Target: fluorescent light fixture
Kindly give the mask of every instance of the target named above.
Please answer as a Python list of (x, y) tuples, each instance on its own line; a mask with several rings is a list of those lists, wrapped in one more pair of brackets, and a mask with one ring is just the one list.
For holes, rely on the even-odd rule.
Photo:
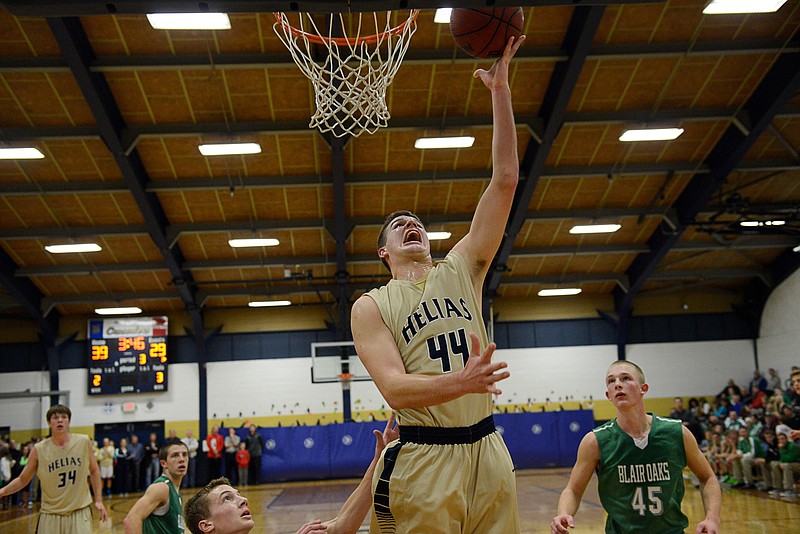
[(16, 148), (4, 147), (0, 147), (0, 160), (32, 159), (41, 159), (46, 156), (36, 148), (30, 147), (20, 147)]
[(114, 307), (110, 308), (98, 308), (94, 310), (96, 314), (103, 315), (116, 315), (137, 314), (142, 313), (142, 309), (138, 307)]
[(147, 14), (147, 18), (153, 28), (159, 30), (227, 30), (231, 29), (230, 21), (228, 15), (224, 13), (159, 13), (155, 14)]
[(730, 14), (753, 13), (771, 13), (776, 11), (784, 4), (786, 0), (712, 0), (703, 10), (703, 14)]
[(253, 301), (249, 302), (248, 307), (271, 307), (288, 306), (292, 304), (290, 300), (276, 300), (274, 301)]
[(792, 252), (800, 252), (800, 245), (795, 246), (792, 250), (794, 251)]
[(569, 232), (571, 234), (586, 234), (609, 233), (617, 232), (622, 226), (618, 224), (596, 224), (594, 225), (577, 225), (572, 227)]
[(428, 238), (430, 241), (439, 240), (445, 240), (451, 238), (451, 232), (441, 231), (432, 231), (427, 233)]
[(782, 220), (769, 220), (767, 221), (741, 221), (739, 226), (748, 227), (776, 226), (781, 226), (786, 224), (786, 222)]
[(446, 136), (444, 137), (426, 137), (418, 138), (415, 142), (415, 148), (420, 149), (455, 148), (469, 148), (474, 144), (475, 138), (472, 136)]
[(449, 24), (452, 8), (438, 8), (435, 13), (434, 22), (442, 24)]
[(261, 146), (257, 143), (223, 143), (221, 144), (207, 144), (199, 145), (198, 148), (201, 154), (205, 156), (232, 155), (256, 154), (261, 152)]
[(234, 248), (247, 247), (265, 247), (276, 246), (280, 244), (279, 239), (269, 238), (244, 238), (242, 239), (232, 239), (228, 240), (229, 245)]
[(646, 128), (642, 129), (630, 129), (625, 131), (619, 138), (620, 141), (627, 142), (650, 141), (658, 141), (673, 140), (680, 136), (685, 130), (682, 128)]
[(82, 244), (74, 244), (52, 245), (46, 245), (44, 250), (56, 254), (65, 253), (97, 252), (103, 250), (97, 243), (84, 243)]
[(543, 289), (538, 292), (538, 296), (544, 297), (555, 296), (570, 296), (580, 294), (583, 290), (581, 288), (555, 288), (551, 289)]

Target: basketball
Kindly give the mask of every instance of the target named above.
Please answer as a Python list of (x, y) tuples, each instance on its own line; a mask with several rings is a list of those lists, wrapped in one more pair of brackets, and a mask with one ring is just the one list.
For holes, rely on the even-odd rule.
[(513, 8), (483, 8), (479, 9), (465, 8), (456, 8), (452, 9), (450, 20), (450, 28), (457, 45), (469, 55), (476, 58), (493, 58), (502, 56), (505, 47), (510, 37), (518, 38), (522, 34), (524, 25), (524, 16), (522, 7)]

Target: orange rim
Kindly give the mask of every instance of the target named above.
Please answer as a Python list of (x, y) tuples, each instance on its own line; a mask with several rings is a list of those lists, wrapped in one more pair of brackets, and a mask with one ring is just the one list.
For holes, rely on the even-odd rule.
[(353, 375), (354, 374), (348, 373), (338, 374), (338, 376), (342, 382), (348, 382), (352, 379)]
[(338, 37), (326, 37), (316, 34), (306, 32), (296, 28), (289, 24), (287, 19), (281, 16), (282, 13), (278, 12), (273, 13), (276, 20), (281, 26), (289, 31), (296, 37), (302, 37), (312, 42), (319, 44), (325, 44), (334, 43), (339, 46), (355, 46), (361, 43), (373, 44), (386, 35), (396, 35), (402, 33), (409, 24), (416, 20), (420, 9), (413, 9), (406, 20), (397, 26), (387, 31), (367, 36), (356, 38)]

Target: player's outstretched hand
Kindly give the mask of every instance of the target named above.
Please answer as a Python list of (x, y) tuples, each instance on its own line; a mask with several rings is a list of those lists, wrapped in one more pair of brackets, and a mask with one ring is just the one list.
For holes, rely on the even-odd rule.
[(518, 38), (511, 37), (508, 42), (504, 50), (503, 56), (497, 59), (489, 70), (477, 69), (473, 75), (476, 78), (480, 78), (486, 86), (490, 89), (494, 87), (508, 87), (508, 66), (511, 60), (525, 39), (525, 35), (522, 35)]
[(713, 521), (706, 519), (697, 524), (695, 531), (695, 534), (718, 534), (719, 530), (719, 526), (718, 522)]
[(471, 331), (470, 335), (471, 345), (470, 356), (464, 368), (460, 373), (460, 377), (466, 393), (483, 393), (502, 394), (501, 390), (496, 387), (496, 383), (510, 376), (509, 372), (501, 370), (507, 367), (507, 362), (492, 362), (492, 356), (496, 348), (495, 343), (490, 343), (484, 352), (480, 354), (480, 342), (477, 335)]
[(307, 534), (315, 532), (322, 532), (327, 530), (327, 526), (319, 520), (315, 520), (302, 526), (297, 532), (296, 534)]
[(564, 534), (569, 532), (569, 528), (574, 528), (574, 519), (572, 515), (566, 514), (561, 514), (561, 515), (554, 517), (551, 523), (551, 534)]
[(387, 444), (399, 438), (399, 429), (395, 424), (395, 413), (392, 412), (388, 421), (387, 422), (383, 432), (375, 429), (373, 432), (376, 438), (376, 445), (375, 456), (378, 457)]

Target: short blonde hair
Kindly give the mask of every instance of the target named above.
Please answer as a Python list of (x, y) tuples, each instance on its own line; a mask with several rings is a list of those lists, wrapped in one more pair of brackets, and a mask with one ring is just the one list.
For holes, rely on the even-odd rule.
[(644, 384), (646, 382), (644, 373), (642, 369), (635, 363), (628, 360), (617, 360), (611, 364), (608, 368), (608, 370), (615, 366), (624, 364), (628, 365), (632, 367), (637, 378), (640, 384)]

